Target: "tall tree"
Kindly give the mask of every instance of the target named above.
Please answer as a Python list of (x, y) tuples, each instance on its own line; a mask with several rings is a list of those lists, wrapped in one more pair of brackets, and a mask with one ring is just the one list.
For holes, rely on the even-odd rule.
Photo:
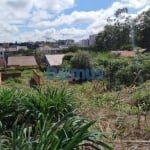
[(144, 48), (146, 48), (150, 49), (150, 9), (146, 11), (139, 15), (135, 20), (135, 24), (136, 28), (135, 27), (136, 31), (136, 40), (138, 45)]
[[(111, 19), (110, 17), (107, 19), (108, 25), (105, 26), (104, 31), (98, 34), (96, 42), (97, 44), (97, 48), (99, 48), (101, 50), (110, 50), (119, 49), (125, 45), (129, 45), (131, 43), (130, 40), (130, 24), (129, 17), (126, 17), (125, 13), (129, 12), (127, 8), (121, 8), (123, 9), (118, 9), (114, 14), (116, 18), (115, 19)], [(122, 20), (123, 18), (123, 22)]]

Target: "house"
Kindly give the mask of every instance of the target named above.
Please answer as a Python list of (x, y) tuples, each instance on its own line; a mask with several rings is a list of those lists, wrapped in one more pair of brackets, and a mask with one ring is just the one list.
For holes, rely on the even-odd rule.
[(24, 51), (28, 50), (27, 46), (17, 46), (17, 51), (20, 50), (26, 50)]
[(13, 45), (14, 46), (10, 46), (6, 48), (5, 47), (5, 52), (6, 56), (11, 56), (15, 54), (17, 54), (18, 50), (17, 51), (17, 46)]
[(13, 52), (11, 53), (16, 52), (19, 50), (17, 50), (17, 46), (8, 46), (10, 47), (6, 48), (5, 49), (6, 52), (11, 52), (9, 53)]
[(8, 57), (8, 62), (7, 66), (10, 67), (20, 67), (33, 68), (37, 66), (37, 63), (34, 56), (12, 56)]
[(45, 54), (59, 54), (63, 53), (63, 49), (60, 47), (54, 47), (46, 46), (42, 46), (38, 48), (37, 51)]
[(45, 55), (47, 64), (50, 66), (53, 66), (58, 67), (62, 64), (63, 60), (64, 54), (57, 54), (55, 55)]

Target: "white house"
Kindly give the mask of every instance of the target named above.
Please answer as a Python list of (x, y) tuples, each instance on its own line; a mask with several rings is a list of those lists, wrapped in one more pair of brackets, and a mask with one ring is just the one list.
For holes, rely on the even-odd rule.
[(17, 51), (20, 50), (26, 50), (24, 51), (28, 50), (27, 46), (17, 46)]

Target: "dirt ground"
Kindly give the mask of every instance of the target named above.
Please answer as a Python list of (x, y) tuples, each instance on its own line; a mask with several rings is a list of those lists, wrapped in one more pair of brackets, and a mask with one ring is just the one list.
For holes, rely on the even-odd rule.
[(138, 128), (137, 123), (137, 116), (135, 115), (128, 115), (124, 113), (118, 112), (114, 112), (110, 110), (100, 108), (94, 109), (96, 108), (90, 109), (87, 108), (82, 111), (82, 114), (86, 116), (91, 120), (96, 120), (95, 128), (103, 132), (109, 133), (108, 134), (108, 138), (109, 136), (107, 143), (110, 143), (114, 149), (115, 150), (150, 150), (150, 112), (147, 116), (146, 120), (145, 121), (145, 116), (141, 116), (140, 122), (140, 126)]

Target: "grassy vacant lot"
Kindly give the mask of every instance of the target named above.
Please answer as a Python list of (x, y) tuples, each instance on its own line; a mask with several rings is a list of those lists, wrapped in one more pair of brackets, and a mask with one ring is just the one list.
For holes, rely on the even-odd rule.
[[(86, 82), (81, 84), (72, 84), (62, 81), (49, 81), (48, 84), (51, 85), (58, 85), (66, 88), (71, 90), (74, 94), (75, 99), (74, 102), (76, 106), (80, 113), (87, 117), (91, 120), (95, 120), (97, 121), (93, 127), (104, 132), (112, 133), (108, 134), (110, 139), (109, 139), (112, 143), (115, 149), (121, 149), (129, 147), (134, 147), (139, 146), (139, 150), (142, 148), (148, 148), (150, 144), (146, 143), (137, 143), (134, 141), (146, 141), (150, 139), (150, 111), (149, 113), (150, 105), (150, 80), (149, 80), (139, 86), (132, 86), (124, 88), (118, 91), (104, 91), (103, 89), (104, 83), (101, 81)], [(140, 101), (145, 101), (144, 106), (140, 105)], [(127, 140), (130, 143), (123, 143)], [(139, 107), (137, 104), (139, 101)]]
[[(38, 71), (44, 81), (42, 87), (44, 90), (47, 86), (61, 87), (68, 90), (72, 92), (74, 97), (72, 102), (75, 107), (81, 114), (85, 116), (90, 120), (96, 120), (96, 122), (91, 128), (96, 129), (103, 132), (107, 132), (109, 137), (107, 140), (115, 149), (120, 150), (129, 149), (127, 148), (140, 150), (143, 149), (148, 150), (150, 143), (146, 143), (150, 138), (150, 73), (150, 54), (140, 55), (135, 58), (124, 58), (106, 53), (101, 54), (91, 53), (92, 59), (92, 63), (95, 68), (102, 68), (104, 71), (104, 79), (101, 81), (88, 81), (77, 83), (78, 82), (63, 81), (58, 79), (52, 80), (47, 80), (45, 74), (39, 70)], [(32, 70), (23, 70), (22, 73), (22, 78), (17, 80), (17, 81), (13, 79), (3, 82), (3, 87), (16, 86), (25, 89), (29, 89), (29, 81), (32, 74)], [(68, 62), (64, 62), (63, 66), (69, 67)], [(111, 75), (109, 73), (111, 69)]]

